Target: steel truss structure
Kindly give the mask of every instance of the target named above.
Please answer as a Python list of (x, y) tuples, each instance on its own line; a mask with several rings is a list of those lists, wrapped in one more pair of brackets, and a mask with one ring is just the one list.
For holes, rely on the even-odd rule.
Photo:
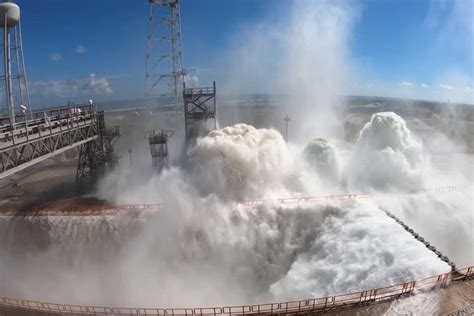
[[(189, 146), (196, 140), (196, 138), (205, 134), (210, 130), (217, 128), (217, 122), (216, 118), (217, 114), (216, 97), (216, 84), (214, 80), (212, 87), (194, 88), (186, 88), (185, 82), (183, 85), (183, 99), (184, 105), (185, 127), (186, 142)], [(209, 127), (208, 120), (212, 120), (212, 125)]]
[(23, 169), (53, 156), (86, 143), (90, 142), (98, 138), (97, 114), (94, 103), (86, 105), (71, 105), (67, 107), (50, 109), (29, 113), (27, 118), (26, 114), (15, 115), (13, 123), (10, 117), (6, 117), (0, 118), (0, 179), (13, 174)]
[(181, 36), (180, 4), (179, 0), (149, 0), (150, 6), (148, 25), (145, 78), (145, 97), (147, 101), (147, 106), (151, 106), (159, 104), (175, 105), (177, 110), (182, 108), (181, 89), (186, 73), (183, 64), (182, 42)]
[(111, 170), (118, 166), (119, 157), (115, 154), (113, 146), (120, 136), (120, 131), (118, 126), (115, 126), (112, 130), (107, 130), (105, 126), (104, 112), (102, 111), (97, 112), (97, 119), (96, 123), (98, 136), (95, 140), (81, 144), (79, 155), (78, 165), (76, 175), (76, 182), (95, 180), (100, 176), (104, 175), (107, 170)]
[(147, 136), (149, 143), (150, 147), (150, 151), (152, 158), (153, 167), (160, 171), (168, 165), (169, 156), (168, 149), (168, 139), (174, 134), (173, 131), (165, 130), (161, 129), (161, 131), (157, 134), (154, 130), (150, 132)]

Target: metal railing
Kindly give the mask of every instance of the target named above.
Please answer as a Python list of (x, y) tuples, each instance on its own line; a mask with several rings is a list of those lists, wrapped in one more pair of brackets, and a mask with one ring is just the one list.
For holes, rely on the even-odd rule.
[(201, 95), (214, 94), (215, 92), (215, 91), (214, 87), (201, 87), (197, 88), (186, 88), (183, 90), (183, 94), (186, 95)]
[[(163, 204), (126, 204), (122, 205), (104, 204), (93, 204), (89, 205), (43, 205), (31, 206), (22, 211), (29, 212), (37, 212), (60, 213), (65, 214), (69, 212), (74, 213), (102, 212), (109, 211), (156, 211), (162, 209)], [(280, 198), (269, 200), (262, 199), (250, 200), (238, 203), (239, 204), (249, 206), (257, 206), (267, 202), (273, 202), (281, 204), (290, 204), (317, 203), (333, 201), (348, 201), (360, 199), (367, 199), (382, 196), (392, 196), (408, 195), (410, 194), (365, 193), (352, 193), (348, 194), (343, 194), (320, 196), (294, 197)], [(425, 188), (413, 193), (446, 192), (450, 192), (470, 190), (474, 190), (474, 185), (462, 185), (458, 186), (450, 186)], [(1, 209), (2, 212), (17, 212), (20, 210), (14, 209)]]
[(30, 142), (32, 140), (43, 137), (61, 133), (65, 130), (68, 130), (82, 126), (89, 125), (96, 122), (96, 109), (95, 104), (72, 104), (66, 107), (62, 107), (43, 109), (32, 112), (25, 113), (15, 115), (14, 124), (9, 117), (0, 117), (0, 148), (4, 149)]
[(133, 308), (89, 306), (53, 303), (9, 298), (0, 298), (0, 309), (13, 309), (30, 311), (36, 313), (70, 314), (81, 315), (162, 315), (185, 316), (191, 315), (202, 316), (233, 315), (259, 315), (263, 314), (272, 315), (281, 314), (325, 312), (359, 307), (381, 302), (394, 300), (421, 292), (427, 292), (445, 287), (454, 282), (460, 282), (474, 279), (474, 266), (416, 281), (412, 281), (396, 285), (363, 291), (320, 298), (252, 305), (198, 308)]

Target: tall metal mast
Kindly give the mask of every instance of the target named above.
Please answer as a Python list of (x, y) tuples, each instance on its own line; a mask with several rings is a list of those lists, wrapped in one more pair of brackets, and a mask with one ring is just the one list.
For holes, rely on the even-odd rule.
[(285, 124), (285, 141), (288, 142), (288, 125), (291, 120), (291, 119), (287, 114), (284, 118)]
[(180, 8), (180, 4), (179, 0), (148, 0), (150, 4), (146, 58), (145, 83), (145, 94), (147, 106), (151, 106), (160, 104), (165, 105), (173, 105), (178, 109), (182, 109), (182, 86), (186, 72), (183, 66), (183, 59), (181, 33)]
[[(6, 104), (7, 111), (4, 108), (2, 112), (8, 112), (10, 119), (10, 124), (14, 129), (15, 119), (15, 110), (19, 109), (26, 114), (26, 111), (31, 111), (29, 101), (29, 97), (23, 53), (20, 18), (20, 8), (15, 4), (7, 0), (0, 4), (0, 26), (3, 30), (2, 42), (3, 54), (3, 74), (0, 78), (4, 81), (5, 90), (5, 94), (4, 104)], [(0, 113), (0, 116), (4, 116), (7, 113)]]

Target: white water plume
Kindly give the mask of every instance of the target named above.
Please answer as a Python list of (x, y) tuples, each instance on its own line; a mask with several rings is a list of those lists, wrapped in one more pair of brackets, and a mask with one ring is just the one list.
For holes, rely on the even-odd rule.
[(208, 136), (198, 139), (190, 158), (193, 174), (192, 179), (196, 179), (195, 186), (204, 193), (214, 193), (222, 197), (237, 199), (263, 198), (262, 192), (272, 192), (276, 194), (281, 193), (286, 181), (292, 170), (290, 155), (287, 150), (283, 139), (277, 131), (266, 129), (257, 129), (252, 126), (244, 124), (238, 124), (210, 132)]
[[(348, 213), (343, 217), (334, 221), (332, 228), (319, 238), (313, 241), (309, 250), (294, 261), (291, 268), (285, 276), (271, 287), (271, 291), (279, 300), (293, 300), (306, 297), (323, 297), (337, 293), (341, 294), (379, 287), (382, 284), (394, 284), (408, 281), (419, 278), (427, 273), (435, 274), (447, 271), (447, 265), (436, 258), (435, 254), (427, 252), (423, 244), (416, 241), (408, 234), (404, 233), (403, 228), (397, 225), (378, 208), (368, 204), (363, 204), (345, 207)], [(422, 257), (419, 252), (426, 252)]]
[(386, 197), (379, 199), (378, 204), (388, 209), (411, 227), (421, 236), (432, 243), (434, 246), (456, 264), (459, 269), (473, 265), (474, 261), (474, 239), (471, 237), (474, 230), (474, 220), (473, 207), (474, 197), (471, 191), (460, 191), (458, 192), (432, 192), (428, 193), (397, 197)]
[(327, 140), (320, 138), (316, 138), (309, 142), (304, 149), (303, 153), (305, 159), (310, 165), (310, 167), (315, 169), (315, 170), (321, 178), (333, 185), (337, 185), (339, 181), (340, 174), (339, 168), (339, 164), (336, 150), (334, 146), (330, 144)]
[[(0, 271), (10, 271), (1, 276), (1, 292), (11, 296), (61, 302), (103, 305), (156, 306), (190, 306), (244, 304), (319, 296), (389, 285), (449, 271), (449, 267), (382, 212), (376, 204), (354, 202), (293, 205), (283, 206), (269, 202), (252, 207), (235, 203), (241, 199), (254, 196), (273, 197), (275, 190), (288, 193), (308, 190), (313, 178), (301, 178), (304, 166), (293, 161), (299, 153), (291, 154), (277, 132), (239, 124), (214, 132), (198, 141), (187, 169), (173, 168), (141, 182), (125, 170), (109, 175), (102, 184), (101, 197), (117, 203), (134, 203), (149, 201), (164, 203), (162, 208), (156, 212), (124, 216), (65, 216), (0, 218), (3, 256), (0, 260)], [(34, 285), (38, 285), (47, 290), (38, 292)]]
[(414, 139), (403, 118), (392, 112), (381, 112), (373, 115), (370, 121), (361, 130), (352, 161), (347, 169), (347, 173), (350, 191), (356, 188), (382, 190), (390, 190), (413, 191), (421, 189), (424, 184), (425, 171), (430, 163), (423, 154), (421, 144)]
[[(213, 200), (196, 200), (192, 211), (166, 207), (159, 213), (141, 217), (135, 225), (121, 227), (118, 217), (105, 221), (99, 217), (50, 217), (41, 221), (47, 225), (43, 227), (43, 235), (49, 236), (42, 249), (35, 249), (34, 233), (27, 233), (19, 223), (9, 222), (30, 239), (10, 241), (10, 245), (28, 254), (15, 254), (14, 249), (1, 252), (8, 255), (9, 260), (1, 259), (1, 269), (10, 273), (2, 275), (1, 292), (11, 296), (62, 302), (103, 305), (154, 306), (193, 306), (255, 303), (288, 298), (299, 298), (343, 291), (353, 291), (405, 281), (447, 271), (447, 266), (413, 239), (406, 236), (400, 237), (401, 229), (380, 213), (362, 212), (336, 206), (281, 207), (269, 205), (253, 208), (221, 204)], [(38, 219), (28, 219), (30, 226), (37, 226)], [(46, 290), (37, 293), (35, 284)], [(131, 233), (123, 232), (128, 227)], [(400, 246), (405, 250), (400, 255)]]
[(317, 135), (321, 137), (340, 135), (341, 130), (336, 113), (352, 76), (352, 64), (349, 49), (353, 25), (358, 15), (358, 7), (351, 1), (323, 1), (308, 0), (306, 1), (283, 2), (281, 6), (275, 6), (273, 12), (257, 23), (244, 25), (232, 39), (228, 55), (222, 67), (230, 70), (229, 77), (224, 79), (226, 92), (247, 94), (260, 92), (275, 94), (275, 103), (282, 106), (283, 110), (287, 112), (297, 124), (291, 124), (293, 138), (300, 142), (305, 142)]

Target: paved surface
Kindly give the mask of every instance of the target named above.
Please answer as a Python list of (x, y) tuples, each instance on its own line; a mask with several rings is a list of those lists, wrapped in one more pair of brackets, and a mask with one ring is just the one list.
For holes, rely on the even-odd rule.
[(77, 165), (77, 158), (72, 158), (68, 160), (63, 160), (59, 157), (56, 159), (49, 159), (17, 173), (15, 177), (21, 188), (13, 188), (13, 182), (8, 179), (4, 179), (0, 180), (0, 210), (11, 209), (21, 209), (32, 205), (51, 204), (60, 205), (73, 204), (89, 204), (87, 203), (98, 204), (97, 200), (87, 197), (87, 193), (93, 188), (76, 185), (75, 180)]

